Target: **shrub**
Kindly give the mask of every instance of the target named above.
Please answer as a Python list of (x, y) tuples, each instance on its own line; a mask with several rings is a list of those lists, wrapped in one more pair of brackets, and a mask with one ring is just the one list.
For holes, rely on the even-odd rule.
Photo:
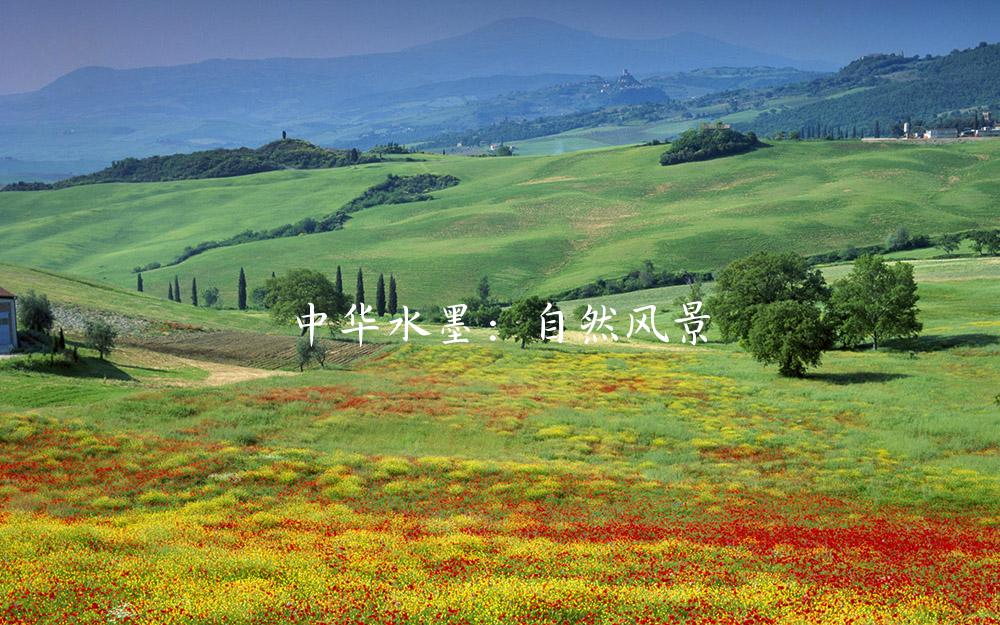
[(203, 291), (203, 300), (205, 305), (209, 307), (221, 307), (221, 299), (218, 287), (209, 287)]

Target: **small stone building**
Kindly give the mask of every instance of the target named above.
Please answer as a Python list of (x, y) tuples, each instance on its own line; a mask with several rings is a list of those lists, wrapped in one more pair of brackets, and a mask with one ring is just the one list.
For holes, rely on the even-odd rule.
[(2, 288), (0, 288), (0, 354), (4, 354), (8, 353), (17, 347), (16, 306), (15, 296)]

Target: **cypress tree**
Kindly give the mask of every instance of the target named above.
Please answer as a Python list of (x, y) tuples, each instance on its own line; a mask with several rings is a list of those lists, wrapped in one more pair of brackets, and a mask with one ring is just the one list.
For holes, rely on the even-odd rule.
[(335, 284), (335, 288), (338, 293), (343, 294), (343, 284), (341, 268), (338, 264), (336, 272)]
[(241, 310), (246, 310), (247, 306), (247, 284), (244, 270), (241, 266), (238, 283), (238, 308)]
[(174, 301), (179, 303), (182, 301), (180, 293), (181, 293), (179, 285), (179, 279), (177, 275), (175, 275), (174, 286)]
[(144, 290), (143, 278), (141, 272), (137, 274), (137, 291), (139, 292), (143, 292)]
[(173, 289), (173, 285), (172, 283), (168, 283), (168, 300), (173, 301), (174, 299)]
[(198, 307), (198, 296), (196, 278), (192, 278), (192, 285), (191, 289), (192, 295), (191, 294), (192, 305)]
[(393, 275), (390, 274), (388, 301), (387, 311), (392, 315), (397, 314), (397, 289), (396, 282)]
[(380, 273), (377, 283), (376, 300), (376, 309), (379, 317), (384, 316), (386, 311), (386, 297), (384, 275)]
[(64, 333), (63, 328), (60, 329), (58, 340), (59, 351), (65, 351), (66, 345)]
[(356, 297), (355, 302), (359, 305), (364, 302), (365, 298), (364, 284), (363, 277), (362, 269), (359, 268), (357, 276), (356, 293)]

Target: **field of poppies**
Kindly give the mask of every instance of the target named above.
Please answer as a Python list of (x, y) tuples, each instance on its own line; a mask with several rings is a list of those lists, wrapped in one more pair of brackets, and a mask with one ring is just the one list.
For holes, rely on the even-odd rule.
[[(804, 380), (779, 379), (732, 346), (534, 346), (527, 350), (477, 339), (465, 346), (406, 345), (378, 352), (358, 366), (218, 386), (170, 385), (93, 378), (91, 392), (33, 409), (0, 404), (0, 623), (921, 623), (1000, 623), (1000, 430), (994, 396), (1000, 389), (1000, 327), (990, 323), (979, 286), (996, 283), (993, 274), (925, 282), (927, 340), (904, 350), (830, 353), (819, 373)], [(0, 368), (0, 383), (21, 388), (46, 379), (36, 373)], [(967, 304), (962, 318), (946, 302)]]

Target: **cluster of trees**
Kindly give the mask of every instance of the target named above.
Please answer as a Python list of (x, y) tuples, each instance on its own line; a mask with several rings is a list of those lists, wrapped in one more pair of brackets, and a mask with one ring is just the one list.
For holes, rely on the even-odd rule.
[[(338, 265), (334, 283), (317, 271), (298, 269), (279, 277), (273, 272), (265, 284), (250, 291), (244, 268), (240, 268), (237, 283), (237, 306), (239, 310), (246, 310), (252, 306), (269, 310), (276, 321), (283, 323), (290, 322), (307, 312), (309, 300), (315, 304), (318, 311), (327, 312), (331, 317), (345, 314), (353, 302), (366, 302), (363, 271), (358, 269), (356, 288), (353, 298), (344, 292), (342, 270)], [(391, 273), (387, 282), (383, 274), (379, 273), (373, 310), (380, 316), (395, 315), (398, 309), (397, 280)], [(196, 278), (192, 278), (190, 297), (191, 304), (217, 308), (222, 306), (222, 299), (218, 287), (210, 287), (199, 292)], [(169, 301), (182, 302), (179, 277), (175, 275), (174, 279), (168, 283), (168, 297)], [(143, 278), (141, 272), (137, 277), (137, 291), (144, 292)]]
[(0, 187), (0, 191), (5, 192), (50, 190), (54, 187), (51, 183), (39, 182), (33, 182), (17, 181)]
[(388, 142), (383, 144), (379, 144), (374, 146), (368, 150), (369, 153), (381, 155), (390, 154), (410, 154), (411, 150), (404, 146), (394, 142)]
[(646, 260), (640, 269), (633, 270), (618, 279), (599, 279), (593, 282), (553, 295), (554, 300), (565, 300), (582, 299), (659, 287), (687, 284), (696, 281), (710, 281), (714, 278), (712, 272), (664, 271), (656, 271), (652, 260)]
[[(333, 337), (344, 316), (350, 309), (353, 302), (362, 302), (370, 306), (366, 298), (363, 271), (358, 269), (354, 297), (344, 292), (342, 270), (338, 265), (334, 282), (321, 273), (310, 269), (294, 269), (281, 276), (273, 275), (260, 290), (263, 306), (269, 310), (272, 317), (277, 323), (293, 323), (297, 319), (309, 313), (309, 303), (313, 304), (316, 313), (326, 313), (328, 329)], [(376, 300), (373, 310), (379, 317), (398, 314), (397, 282), (391, 273), (387, 284), (383, 274), (379, 274), (376, 286)], [(329, 349), (324, 340), (318, 337), (311, 343), (304, 331), (296, 344), (297, 363), (302, 371), (312, 360), (324, 368)]]
[(248, 230), (223, 240), (206, 241), (193, 246), (187, 246), (181, 254), (168, 264), (169, 266), (178, 264), (192, 257), (209, 250), (252, 242), (325, 232), (341, 229), (352, 213), (372, 206), (425, 201), (432, 199), (431, 192), (457, 185), (460, 180), (453, 175), (423, 174), (408, 176), (400, 176), (389, 174), (386, 180), (369, 188), (336, 211), (318, 220), (310, 217), (305, 218), (293, 224), (286, 224), (267, 230), (258, 231)]
[(391, 273), (388, 282), (381, 272), (378, 277), (374, 304), (370, 304), (366, 295), (363, 271), (360, 267), (357, 272), (355, 292), (353, 296), (344, 291), (342, 270), (339, 265), (333, 282), (321, 272), (309, 269), (294, 269), (280, 276), (272, 274), (260, 291), (260, 298), (264, 308), (268, 309), (273, 319), (279, 323), (291, 323), (309, 312), (308, 304), (312, 301), (316, 311), (326, 313), (329, 321), (335, 326), (343, 315), (347, 313), (353, 303), (364, 303), (373, 307), (373, 312), (380, 317), (397, 314), (399, 309), (396, 278)]
[(758, 140), (757, 136), (752, 132), (743, 134), (732, 129), (708, 126), (700, 129), (687, 131), (670, 144), (669, 148), (660, 156), (660, 165), (667, 165), (706, 160), (749, 152), (766, 145)]
[(858, 258), (850, 274), (830, 287), (818, 269), (811, 268), (807, 260), (793, 253), (779, 254), (763, 252), (731, 263), (719, 274), (714, 295), (708, 303), (725, 341), (738, 341), (760, 362), (777, 365), (783, 376), (803, 376), (808, 367), (820, 365), (822, 353), (838, 343), (850, 349), (868, 341), (875, 350), (887, 339), (917, 336), (922, 327), (917, 318), (917, 289), (911, 266), (904, 263), (890, 264), (878, 256), (864, 255)]
[[(217, 287), (209, 287), (200, 292), (200, 297), (196, 278), (192, 278), (190, 292), (190, 301), (192, 305), (197, 307), (201, 303), (210, 308), (220, 308), (222, 304), (221, 294)], [(175, 275), (174, 280), (168, 283), (168, 300), (180, 303), (182, 302), (181, 289), (178, 276)], [(241, 305), (241, 310), (246, 308), (246, 290), (245, 275), (241, 267), (239, 289)], [(142, 273), (137, 273), (137, 291), (144, 292), (144, 283)]]
[[(994, 229), (992, 230), (982, 230), (970, 231), (955, 244), (953, 251), (957, 248), (961, 241), (967, 238), (972, 241), (973, 248), (979, 255), (1000, 255), (1000, 229)], [(948, 253), (952, 252), (944, 250)]]
[(495, 298), (492, 294), (488, 276), (483, 275), (478, 283), (476, 293), (473, 297), (466, 299), (463, 303), (467, 308), (465, 319), (466, 324), (473, 327), (490, 327), (490, 323), (497, 321), (505, 304)]
[(95, 173), (69, 178), (49, 185), (44, 183), (19, 183), (3, 188), (7, 191), (39, 190), (109, 182), (151, 182), (239, 176), (283, 169), (316, 169), (341, 167), (380, 161), (381, 157), (376, 154), (360, 152), (356, 149), (338, 150), (323, 148), (302, 140), (284, 139), (257, 148), (219, 149), (191, 153), (141, 158), (128, 158), (113, 162), (111, 166)]
[(963, 241), (970, 240), (973, 248), (979, 255), (1000, 255), (1000, 230), (971, 230), (963, 232), (941, 234), (934, 237), (924, 234), (910, 234), (907, 228), (899, 227), (887, 236), (886, 243), (859, 247), (853, 245), (843, 249), (807, 256), (808, 261), (812, 264), (830, 263), (842, 261), (852, 261), (864, 254), (882, 254), (891, 252), (939, 247), (945, 254), (950, 255), (959, 249)]
[[(19, 331), (19, 338), (25, 338), (25, 342), (40, 345), (48, 351), (52, 362), (58, 354), (66, 356), (75, 362), (79, 361), (78, 346), (74, 346), (72, 350), (68, 350), (64, 331), (61, 327), (57, 335), (53, 333), (55, 315), (47, 295), (29, 291), (26, 295), (19, 297), (17, 302)], [(115, 349), (118, 334), (116, 329), (103, 318), (85, 319), (84, 332), (85, 344), (98, 352), (102, 361)]]
[[(791, 140), (795, 141), (819, 139), (827, 141), (862, 138), (866, 136), (866, 131), (863, 127), (860, 131), (857, 125), (846, 128), (839, 126), (833, 127), (817, 121), (790, 132), (780, 131), (771, 135), (774, 140)], [(876, 122), (875, 136), (879, 136), (880, 131)]]
[(503, 157), (514, 156), (514, 147), (502, 143), (486, 153), (474, 155), (480, 157)]

